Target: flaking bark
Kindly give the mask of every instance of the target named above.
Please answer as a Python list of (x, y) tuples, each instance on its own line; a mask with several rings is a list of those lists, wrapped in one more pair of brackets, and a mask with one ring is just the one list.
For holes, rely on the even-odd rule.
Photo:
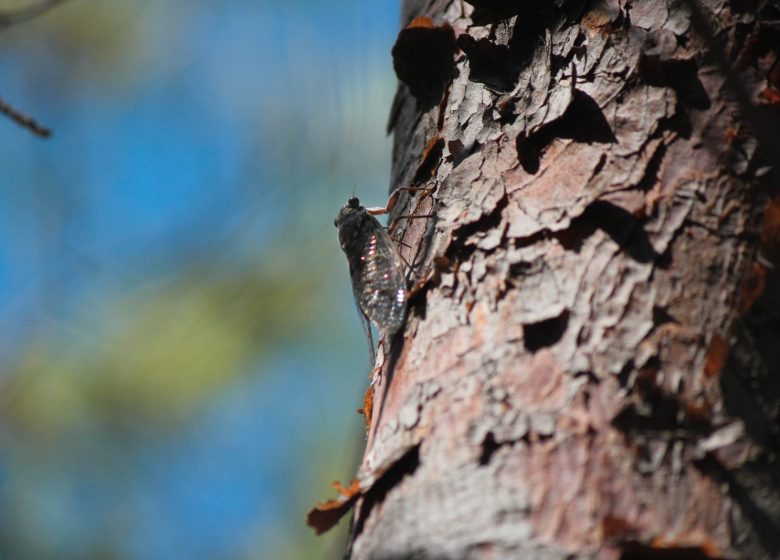
[[(434, 192), (404, 194), (399, 214), (435, 214), (435, 218), (400, 221), (394, 231), (422, 283), (411, 299), (407, 324), (375, 378), (374, 397), (387, 396), (374, 416), (361, 468), (349, 552), (354, 559), (573, 558), (775, 558), (780, 551), (780, 297), (775, 261), (780, 210), (770, 188), (778, 179), (767, 163), (779, 130), (771, 74), (778, 65), (778, 10), (771, 3), (718, 1), (473, 2), (434, 0), (404, 3), (403, 24), (415, 21), (394, 50), (396, 70), (415, 87), (401, 83), (390, 121), (395, 137), (391, 188), (424, 184)], [(416, 48), (450, 69), (425, 82), (413, 69)], [(728, 87), (736, 78), (753, 107), (745, 107)]]

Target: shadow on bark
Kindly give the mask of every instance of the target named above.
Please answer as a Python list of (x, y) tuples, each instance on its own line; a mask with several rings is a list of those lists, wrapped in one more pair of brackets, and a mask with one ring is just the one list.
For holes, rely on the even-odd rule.
[(713, 478), (726, 487), (729, 495), (739, 508), (742, 515), (747, 518), (762, 551), (774, 558), (780, 551), (780, 495), (772, 489), (778, 488), (778, 473), (776, 468), (770, 468), (765, 462), (754, 462), (746, 464), (737, 469), (729, 469), (713, 457), (709, 455), (695, 464), (700, 470)]
[(362, 532), (365, 523), (374, 507), (383, 502), (388, 492), (400, 483), (404, 477), (413, 475), (420, 463), (419, 454), (419, 444), (410, 449), (397, 461), (385, 473), (364, 496), (362, 506), (360, 510), (360, 516), (353, 520), (353, 527), (350, 541), (354, 542)]
[(579, 143), (615, 143), (617, 139), (601, 109), (592, 97), (581, 91), (575, 91), (571, 102), (561, 117), (541, 127), (535, 132), (529, 136), (519, 135), (517, 139), (517, 150), (522, 167), (527, 173), (534, 174), (538, 172), (540, 167), (540, 161), (546, 149), (554, 140), (559, 138), (572, 140)]
[(708, 110), (711, 105), (710, 99), (703, 85), (698, 76), (698, 66), (694, 59), (682, 60), (669, 59), (665, 60), (658, 56), (643, 55), (640, 61), (640, 72), (648, 85), (659, 87), (668, 87), (677, 93), (678, 99), (688, 107), (695, 110)]
[(758, 444), (776, 453), (780, 453), (780, 339), (780, 270), (770, 270), (766, 276), (764, 291), (747, 314), (737, 321), (734, 331), (734, 339), (723, 371), (720, 378), (725, 408), (728, 414), (741, 419), (749, 436)]
[(598, 229), (603, 231), (624, 251), (633, 259), (640, 263), (647, 263), (657, 260), (660, 256), (653, 247), (641, 220), (626, 210), (608, 201), (597, 200), (590, 204), (583, 214), (574, 220), (569, 228), (555, 234), (559, 242), (568, 250), (578, 251), (586, 239)]
[(618, 560), (718, 560), (718, 558), (711, 555), (699, 548), (693, 547), (670, 547), (665, 548), (648, 546), (637, 543), (628, 543), (621, 546), (623, 550)]
[(780, 270), (769, 270), (764, 291), (751, 308), (735, 325), (734, 336), (727, 361), (720, 378), (725, 410), (729, 415), (742, 420), (747, 435), (760, 450), (759, 457), (735, 469), (729, 469), (710, 455), (700, 464), (700, 468), (726, 485), (729, 494), (740, 507), (742, 514), (748, 518), (763, 549), (773, 555), (780, 553), (780, 490), (780, 468), (777, 457), (780, 453), (780, 350)]

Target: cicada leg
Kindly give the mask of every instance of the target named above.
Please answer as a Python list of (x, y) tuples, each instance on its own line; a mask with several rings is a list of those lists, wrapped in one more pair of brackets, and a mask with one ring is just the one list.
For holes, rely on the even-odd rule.
[[(385, 207), (376, 207), (366, 208), (367, 212), (372, 215), (382, 215), (391, 212), (397, 204), (401, 192), (422, 192), (426, 195), (430, 195), (434, 192), (435, 188), (425, 187), (397, 187), (390, 195), (387, 203)], [(388, 232), (392, 230), (400, 219), (432, 218), (436, 215), (432, 213), (426, 214), (407, 214), (396, 217), (390, 225), (386, 228)], [(413, 265), (399, 252), (399, 256), (411, 274), (414, 280), (417, 281)], [(393, 239), (398, 243), (406, 247), (411, 250), (413, 248), (401, 239)]]
[(425, 191), (431, 193), (432, 189), (425, 187), (397, 187), (390, 195), (387, 203), (385, 207), (376, 207), (366, 208), (367, 212), (372, 215), (382, 215), (391, 212), (396, 205), (401, 192), (418, 192)]

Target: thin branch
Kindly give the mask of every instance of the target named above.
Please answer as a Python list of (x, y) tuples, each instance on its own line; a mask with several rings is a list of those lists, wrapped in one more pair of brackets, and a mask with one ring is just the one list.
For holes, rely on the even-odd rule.
[(15, 10), (11, 10), (4, 13), (0, 13), (0, 29), (8, 27), (25, 22), (38, 16), (44, 13), (67, 0), (40, 0), (42, 1)]
[(43, 138), (47, 138), (51, 136), (51, 130), (40, 125), (31, 117), (19, 111), (0, 98), (0, 112), (8, 117), (21, 126), (27, 129), (36, 135)]
[[(41, 1), (16, 10), (11, 10), (4, 13), (0, 13), (0, 30), (18, 24), (28, 21), (44, 13), (67, 0), (41, 0)], [(27, 129), (36, 135), (43, 138), (47, 138), (51, 136), (51, 130), (38, 124), (33, 118), (19, 111), (0, 98), (0, 112), (21, 126)]]

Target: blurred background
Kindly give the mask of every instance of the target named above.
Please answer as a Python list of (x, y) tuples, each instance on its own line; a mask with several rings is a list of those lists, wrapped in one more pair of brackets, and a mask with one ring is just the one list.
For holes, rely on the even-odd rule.
[[(0, 97), (54, 130), (52, 139), (41, 140), (3, 117), (0, 124), (0, 559), (337, 559), (343, 554), (346, 519), (333, 532), (318, 538), (304, 524), (304, 514), (315, 502), (335, 496), (330, 481), (349, 482), (363, 447), (362, 417), (356, 414), (368, 381), (368, 352), (352, 299), (346, 262), (338, 246), (333, 218), (352, 191), (373, 206), (386, 200), (391, 146), (383, 130), (396, 84), (389, 53), (398, 27), (398, 2), (234, 0), (68, 0), (30, 22), (0, 29)], [(38, 1), (0, 0), (0, 13)]]

